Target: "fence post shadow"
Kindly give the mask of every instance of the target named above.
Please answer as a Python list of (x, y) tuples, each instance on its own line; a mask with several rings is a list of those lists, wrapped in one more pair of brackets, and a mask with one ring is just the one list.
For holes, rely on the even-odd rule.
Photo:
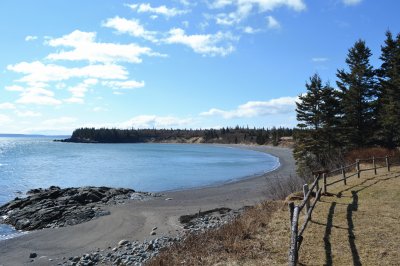
[(323, 238), (324, 242), (325, 253), (326, 261), (325, 265), (329, 266), (333, 265), (332, 254), (332, 248), (330, 240), (330, 237), (333, 225), (333, 218), (335, 210), (336, 204), (336, 202), (332, 202), (328, 213), (326, 226), (325, 233)]
[(353, 212), (357, 211), (358, 209), (358, 191), (351, 191), (352, 197), (352, 203), (348, 205), (347, 209), (347, 213), (348, 233), (348, 239), (352, 255), (353, 262), (354, 263), (352, 264), (357, 266), (362, 265), (360, 259), (355, 241), (354, 228), (353, 216)]

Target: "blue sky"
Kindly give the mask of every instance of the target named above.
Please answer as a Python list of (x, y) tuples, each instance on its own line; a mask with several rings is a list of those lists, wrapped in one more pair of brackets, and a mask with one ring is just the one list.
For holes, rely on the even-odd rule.
[(130, 128), (209, 128), (240, 125), (254, 127), (295, 126), (295, 98), (305, 91), (305, 82), (317, 71), (324, 80), (335, 84), (337, 68), (344, 68), (347, 51), (359, 38), (364, 39), (373, 52), (372, 64), (378, 68), (380, 48), (385, 38), (385, 31), (390, 30), (396, 35), (400, 30), (400, 2), (396, 0), (322, 0), (214, 0), (194, 1), (190, 0), (156, 1), (40, 0), (1, 0), (0, 5), (0, 33), (2, 37), (0, 44), (0, 133), (24, 133), (69, 134), (75, 128), (84, 126)]

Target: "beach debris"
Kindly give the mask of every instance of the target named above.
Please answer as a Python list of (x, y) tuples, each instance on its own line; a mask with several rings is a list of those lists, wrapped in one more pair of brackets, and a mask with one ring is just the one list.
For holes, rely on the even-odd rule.
[(164, 200), (168, 201), (174, 199), (172, 198), (167, 198)]
[(36, 258), (37, 257), (37, 253), (33, 252), (31, 254), (30, 252), (29, 258)]

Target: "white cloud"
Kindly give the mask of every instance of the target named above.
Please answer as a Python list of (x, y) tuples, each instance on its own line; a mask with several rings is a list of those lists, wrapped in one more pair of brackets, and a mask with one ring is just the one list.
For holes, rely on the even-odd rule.
[(200, 115), (205, 116), (221, 116), (226, 119), (239, 118), (247, 118), (267, 115), (282, 114), (294, 112), (295, 108), (295, 103), (298, 97), (280, 97), (282, 98), (272, 99), (268, 101), (250, 101), (244, 104), (233, 110), (227, 111), (215, 108), (213, 108), (206, 112), (201, 113)]
[(193, 120), (190, 118), (180, 118), (172, 116), (166, 116), (146, 115), (140, 115), (120, 124), (119, 127), (124, 128), (162, 128), (181, 127), (190, 124)]
[(186, 0), (180, 0), (179, 2), (183, 5), (188, 6), (192, 4), (190, 1)]
[(0, 110), (9, 110), (14, 109), (16, 108), (14, 104), (7, 102), (3, 102), (5, 103), (0, 103)]
[[(68, 47), (73, 49), (69, 51), (62, 50), (57, 53), (48, 54), (47, 59), (56, 60), (60, 60), (77, 61), (86, 60), (92, 63), (99, 62), (108, 64), (118, 62), (141, 63), (142, 61), (141, 55), (154, 56), (162, 56), (158, 53), (153, 52), (151, 48), (147, 47), (143, 47), (136, 44), (127, 44), (103, 43), (95, 42), (96, 34), (95, 32), (86, 32), (75, 30), (75, 31), (60, 38), (48, 40), (48, 45), (55, 47)], [(108, 25), (106, 21), (106, 25)]]
[(121, 89), (132, 89), (141, 88), (145, 86), (145, 82), (143, 81), (138, 82), (138, 81), (133, 80), (129, 80), (127, 81), (103, 81), (102, 84), (103, 85), (111, 88), (116, 90)]
[(65, 99), (64, 98), (64, 102), (66, 102), (72, 104), (82, 104), (84, 103), (84, 99), (79, 97), (76, 97), (72, 96), (72, 97)]
[(343, 3), (347, 6), (354, 6), (359, 4), (363, 1), (361, 0), (343, 0)]
[(87, 79), (85, 80), (81, 83), (75, 86), (68, 89), (71, 93), (72, 94), (71, 98), (69, 98), (63, 101), (70, 103), (84, 103), (84, 99), (83, 99), (90, 86), (96, 85), (99, 82), (97, 81), (99, 80), (91, 78), (93, 79)]
[(33, 41), (38, 39), (38, 37), (36, 36), (29, 35), (25, 37), (25, 41)]
[(280, 23), (273, 17), (272, 16), (268, 16), (267, 19), (267, 27), (270, 29), (280, 29), (281, 27)]
[(14, 85), (10, 85), (12, 86), (7, 86), (6, 85), (5, 90), (11, 91), (15, 91), (20, 92), (24, 90), (24, 88), (20, 86)]
[(34, 87), (32, 88), (28, 88), (23, 91), (20, 95), (20, 98), (16, 100), (16, 103), (23, 104), (27, 104), (46, 105), (57, 105), (61, 104), (61, 101), (54, 98), (54, 94), (52, 91), (41, 88), (38, 88)]
[(234, 51), (234, 47), (231, 42), (239, 40), (230, 33), (225, 33), (219, 32), (215, 34), (203, 34), (187, 35), (183, 29), (178, 28), (174, 28), (169, 31), (169, 36), (163, 40), (165, 43), (172, 44), (182, 44), (187, 46), (191, 48), (195, 52), (204, 55), (217, 56), (215, 55), (226, 56)]
[(249, 34), (253, 34), (257, 33), (261, 31), (260, 29), (254, 29), (254, 28), (250, 26), (247, 26), (243, 28), (243, 32)]
[(28, 110), (29, 111), (16, 111), (17, 116), (22, 117), (39, 117), (43, 115), (41, 113)]
[(180, 10), (176, 8), (169, 8), (164, 5), (162, 5), (158, 7), (153, 7), (148, 3), (144, 3), (140, 4), (136, 4), (128, 5), (131, 9), (136, 11), (139, 13), (152, 13), (166, 16), (167, 17), (173, 17), (179, 15), (185, 14), (189, 12), (188, 10)]
[(65, 116), (61, 117), (53, 119), (49, 119), (42, 122), (42, 124), (43, 126), (52, 127), (74, 123), (77, 121), (77, 118), (73, 117), (72, 117)]
[(316, 57), (311, 59), (313, 60), (311, 61), (316, 62), (325, 62), (329, 60), (328, 58), (322, 57)]
[(221, 13), (217, 15), (216, 19), (216, 23), (222, 25), (226, 25), (230, 26), (231, 25), (240, 23), (241, 21), (245, 19), (250, 15), (253, 8), (253, 4), (240, 4), (235, 12), (231, 12), (227, 14), (225, 13)]
[(126, 69), (122, 66), (113, 64), (97, 65), (89, 65), (84, 67), (68, 68), (59, 65), (51, 64), (44, 64), (39, 61), (32, 62), (23, 62), (13, 65), (6, 66), (8, 70), (23, 74), (27, 74), (17, 81), (36, 86), (41, 83), (45, 83), (55, 81), (63, 81), (72, 78), (87, 78), (110, 79), (127, 79), (128, 73)]
[(135, 37), (139, 37), (153, 42), (157, 42), (156, 36), (157, 32), (147, 30), (141, 25), (139, 20), (135, 19), (127, 20), (129, 19), (118, 17), (120, 16), (115, 16), (117, 17), (107, 19), (102, 25), (104, 27), (115, 29), (118, 33), (121, 33), (128, 34)]
[(7, 115), (1, 114), (0, 115), (0, 123), (7, 123), (12, 121)]
[(234, 5), (238, 6), (249, 5), (257, 6), (258, 7), (260, 11), (264, 12), (265, 11), (272, 11), (275, 9), (282, 7), (286, 7), (292, 9), (296, 11), (302, 11), (307, 8), (303, 0), (216, 0), (209, 6), (212, 8), (223, 8), (227, 6)]
[(95, 107), (91, 110), (94, 112), (108, 111), (108, 109), (101, 107)]
[[(294, 10), (298, 12), (305, 10), (306, 6), (303, 0), (216, 0), (209, 4), (209, 8), (214, 9), (218, 9), (235, 8), (235, 10), (231, 12), (226, 12), (220, 13), (215, 16), (209, 16), (209, 18), (215, 18), (217, 24), (230, 26), (241, 23), (242, 21), (246, 19), (255, 12), (262, 13), (269, 12), (281, 7), (286, 7)], [(277, 24), (270, 24), (275, 28)]]
[(188, 28), (190, 23), (188, 22), (190, 21), (183, 21), (182, 24), (185, 28)]

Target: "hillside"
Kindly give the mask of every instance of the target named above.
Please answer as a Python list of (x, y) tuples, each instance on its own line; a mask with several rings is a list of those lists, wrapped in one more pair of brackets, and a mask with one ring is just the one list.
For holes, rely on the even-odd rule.
[[(398, 265), (398, 252), (400, 248), (400, 215), (398, 207), (400, 195), (400, 168), (396, 167), (388, 174), (385, 169), (381, 169), (376, 176), (370, 172), (362, 173), (360, 180), (355, 178), (349, 180), (346, 187), (341, 182), (329, 189), (333, 196), (323, 196), (313, 212), (312, 221), (304, 234), (304, 241), (300, 250), (299, 263), (305, 265)], [(235, 221), (216, 231), (196, 236), (192, 236), (186, 241), (164, 252), (148, 265), (208, 265), (287, 265), (289, 242), (289, 215), (286, 202), (280, 201), (269, 201), (258, 205), (248, 211)]]

